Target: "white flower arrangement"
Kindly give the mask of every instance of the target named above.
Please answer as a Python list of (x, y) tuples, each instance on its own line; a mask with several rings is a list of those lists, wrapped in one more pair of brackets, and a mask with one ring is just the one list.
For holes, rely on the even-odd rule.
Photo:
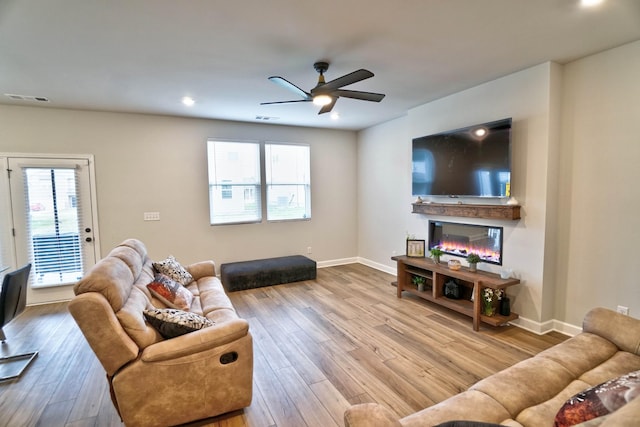
[(505, 292), (501, 289), (484, 288), (482, 292), (482, 310), (484, 315), (491, 316), (495, 314), (496, 307), (493, 302), (502, 300)]
[(496, 300), (501, 300), (503, 297), (504, 293), (505, 292), (501, 289), (484, 288), (483, 293), (483, 300), (488, 303), (492, 302)]

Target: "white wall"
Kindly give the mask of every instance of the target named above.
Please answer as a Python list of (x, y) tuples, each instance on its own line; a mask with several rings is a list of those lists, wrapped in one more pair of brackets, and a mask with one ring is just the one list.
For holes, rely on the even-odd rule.
[[(355, 258), (357, 254), (356, 155), (356, 136), (354, 132), (133, 114), (125, 114), (9, 106), (0, 106), (0, 152), (37, 153), (89, 153), (95, 155), (99, 223), (102, 255), (126, 238), (135, 237), (145, 242), (152, 258), (159, 259), (173, 253), (183, 264), (211, 258), (218, 263), (294, 254), (305, 254), (309, 245), (313, 252), (310, 257), (320, 262)], [(311, 144), (312, 220), (306, 221), (254, 224), (227, 226), (210, 226), (208, 216), (208, 187), (206, 153), (206, 141), (210, 137), (298, 142)], [(157, 222), (143, 222), (144, 211), (159, 211), (162, 219)]]
[(603, 306), (615, 309), (617, 305), (630, 307), (630, 315), (640, 318), (640, 262), (635, 259), (640, 245), (640, 222), (637, 215), (640, 210), (640, 84), (640, 40), (633, 43), (573, 62), (564, 67), (564, 85), (562, 119), (562, 139), (558, 238), (560, 251), (555, 309), (557, 318), (579, 325), (587, 307)]
[[(389, 257), (393, 252), (403, 253), (405, 231), (427, 239), (429, 218), (463, 222), (501, 225), (505, 227), (505, 266), (515, 270), (523, 284), (511, 289), (514, 310), (521, 315), (520, 325), (541, 332), (553, 328), (573, 332), (580, 326), (586, 312), (597, 305), (615, 309), (617, 305), (629, 306), (631, 316), (640, 317), (640, 264), (633, 259), (640, 239), (640, 226), (636, 218), (640, 205), (640, 191), (636, 187), (640, 177), (640, 146), (637, 125), (640, 114), (640, 41), (563, 65), (551, 63), (542, 64), (421, 106), (408, 112), (408, 116), (367, 129), (359, 133), (358, 147), (359, 171), (359, 255), (372, 265), (381, 264), (390, 272), (395, 266)], [(523, 207), (523, 219), (515, 222), (428, 216), (411, 214), (411, 138), (511, 116), (514, 120), (514, 133), (512, 191)], [(480, 263), (481, 268), (498, 272), (498, 267)], [(598, 234), (599, 227), (607, 225), (609, 234)], [(370, 209), (373, 195), (378, 209)], [(377, 191), (391, 187), (392, 191)]]

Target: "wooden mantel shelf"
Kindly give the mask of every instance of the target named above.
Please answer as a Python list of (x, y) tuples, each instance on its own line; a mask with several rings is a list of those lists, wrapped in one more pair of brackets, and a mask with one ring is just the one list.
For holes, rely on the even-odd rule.
[(412, 213), (435, 215), (494, 219), (509, 220), (516, 220), (520, 219), (520, 205), (497, 205), (475, 204), (459, 204), (437, 203), (412, 203), (413, 208)]

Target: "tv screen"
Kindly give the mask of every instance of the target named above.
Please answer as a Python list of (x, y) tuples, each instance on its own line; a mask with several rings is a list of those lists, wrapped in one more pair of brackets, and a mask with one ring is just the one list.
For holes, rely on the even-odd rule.
[(412, 195), (416, 196), (485, 197), (497, 198), (510, 196), (511, 172), (511, 132), (512, 118), (486, 123), (413, 139), (412, 144)]

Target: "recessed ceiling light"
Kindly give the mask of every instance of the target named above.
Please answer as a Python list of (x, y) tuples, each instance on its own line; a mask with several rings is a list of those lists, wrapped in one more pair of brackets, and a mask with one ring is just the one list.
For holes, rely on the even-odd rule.
[(332, 112), (330, 116), (332, 120), (338, 120), (340, 117), (339, 113), (337, 112)]
[(193, 98), (186, 96), (182, 98), (182, 103), (187, 106), (192, 106), (195, 104), (195, 100)]
[(582, 7), (593, 7), (603, 3), (604, 0), (580, 0), (580, 3)]

